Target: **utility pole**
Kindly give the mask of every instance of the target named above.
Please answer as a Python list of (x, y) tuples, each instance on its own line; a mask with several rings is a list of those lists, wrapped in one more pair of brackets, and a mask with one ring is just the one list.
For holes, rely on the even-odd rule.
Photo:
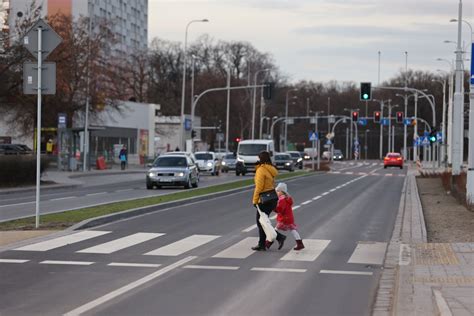
[(474, 54), (474, 41), (471, 45), (471, 69), (470, 90), (469, 97), (470, 101), (469, 110), (469, 134), (468, 165), (466, 195), (468, 207), (474, 204), (474, 60), (473, 62)]
[(452, 145), (452, 175), (459, 175), (461, 172), (463, 157), (463, 133), (464, 129), (463, 114), (464, 97), (463, 92), (463, 77), (464, 73), (463, 69), (462, 50), (461, 46), (462, 38), (462, 0), (459, 1), (458, 18), (458, 31), (456, 55), (456, 62), (455, 75), (456, 73), (455, 84), (454, 102), (453, 113), (453, 129), (452, 136), (453, 134)]

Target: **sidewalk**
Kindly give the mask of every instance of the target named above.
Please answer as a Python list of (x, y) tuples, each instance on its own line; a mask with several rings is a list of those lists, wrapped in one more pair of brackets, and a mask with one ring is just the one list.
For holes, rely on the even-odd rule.
[[(140, 165), (129, 165), (127, 169), (123, 170), (117, 169), (98, 170), (94, 169), (86, 172), (79, 171), (73, 172), (69, 172), (53, 170), (48, 170), (43, 173), (41, 181), (46, 183), (41, 185), (41, 190), (76, 187), (82, 185), (95, 184), (93, 185), (101, 184), (105, 184), (116, 181), (121, 181), (119, 179), (130, 180), (130, 174), (144, 175), (147, 169)], [(6, 194), (13, 193), (35, 191), (36, 185), (22, 187), (8, 188), (0, 189), (0, 194)]]
[(373, 309), (373, 315), (474, 315), (474, 243), (428, 243), (422, 207), (419, 196), (415, 177), (417, 172), (414, 168), (410, 167), (405, 181), (396, 222), (391, 240), (389, 244), (382, 274)]

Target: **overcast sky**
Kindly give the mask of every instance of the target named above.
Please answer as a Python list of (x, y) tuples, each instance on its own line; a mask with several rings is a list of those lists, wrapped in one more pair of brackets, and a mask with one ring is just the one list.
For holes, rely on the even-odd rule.
[[(381, 81), (392, 76), (405, 67), (405, 51), (408, 51), (408, 68), (425, 70), (448, 69), (447, 64), (435, 60), (439, 57), (449, 59), (454, 59), (455, 44), (442, 43), (446, 40), (457, 41), (457, 24), (448, 22), (453, 18), (457, 18), (459, 0), (149, 0), (149, 39), (156, 37), (168, 40), (184, 42), (185, 26), (190, 20), (208, 18), (210, 23), (195, 23), (190, 26), (188, 44), (201, 35), (206, 33), (215, 38), (229, 41), (248, 41), (260, 51), (270, 53), (282, 72), (288, 75), (292, 81), (304, 80), (325, 81), (331, 80), (346, 81), (371, 81), (376, 84), (378, 76), (378, 51), (381, 51)], [(474, 0), (463, 0), (463, 18), (474, 26), (473, 14)], [(469, 28), (463, 22), (463, 38), (467, 45), (470, 40)]]

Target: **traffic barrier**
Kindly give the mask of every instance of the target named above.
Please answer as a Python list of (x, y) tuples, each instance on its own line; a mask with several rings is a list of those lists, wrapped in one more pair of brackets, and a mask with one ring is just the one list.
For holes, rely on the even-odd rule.
[(103, 156), (99, 156), (96, 160), (96, 169), (99, 170), (103, 170), (107, 169), (104, 157)]

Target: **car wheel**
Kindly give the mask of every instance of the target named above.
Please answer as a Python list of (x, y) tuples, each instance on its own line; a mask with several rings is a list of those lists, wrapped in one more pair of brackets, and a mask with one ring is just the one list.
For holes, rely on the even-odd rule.
[(156, 189), (161, 189), (163, 187), (160, 185), (155, 186), (158, 188)]
[(186, 184), (185, 184), (184, 188), (186, 189), (190, 189), (191, 187), (192, 186), (190, 177), (189, 177)]
[(147, 189), (149, 190), (153, 189), (153, 184), (151, 183), (147, 183), (146, 186)]
[(219, 171), (216, 171), (215, 174), (217, 176), (219, 176)]
[(242, 173), (242, 176), (245, 176), (246, 173)]
[(236, 176), (240, 176), (240, 173), (236, 171)]
[(386, 167), (388, 166), (384, 166), (384, 169), (388, 168)]
[(403, 169), (403, 166), (400, 166), (400, 169)]
[(196, 180), (193, 184), (192, 182), (192, 187), (195, 188), (199, 187), (198, 186), (198, 181), (196, 178)]

